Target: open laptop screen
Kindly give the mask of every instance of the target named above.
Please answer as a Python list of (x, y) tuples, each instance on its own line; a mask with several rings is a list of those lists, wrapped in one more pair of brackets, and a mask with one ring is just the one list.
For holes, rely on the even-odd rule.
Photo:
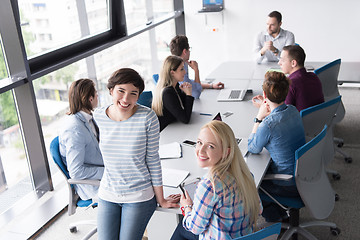
[(223, 0), (203, 0), (203, 6), (208, 5), (223, 5)]
[(222, 121), (221, 115), (220, 112), (212, 119), (215, 120)]

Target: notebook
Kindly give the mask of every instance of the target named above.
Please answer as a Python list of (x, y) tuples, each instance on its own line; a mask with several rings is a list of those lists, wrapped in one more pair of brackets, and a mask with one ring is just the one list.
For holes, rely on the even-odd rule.
[(242, 101), (246, 93), (247, 89), (222, 89), (219, 94), (217, 98), (217, 101), (222, 102)]
[(172, 142), (174, 143), (164, 144), (159, 146), (159, 153), (160, 159), (166, 159), (177, 158), (181, 158), (182, 156), (182, 152), (181, 145), (177, 142)]
[(223, 4), (223, 0), (203, 0), (203, 5), (202, 9), (198, 11), (199, 13), (204, 12), (218, 12), (222, 11), (224, 6)]
[(220, 90), (218, 95), (217, 100), (219, 102), (232, 102), (241, 101), (243, 100), (248, 89), (248, 88), (250, 81), (246, 80), (240, 80), (238, 81), (234, 80), (232, 85), (234, 87), (225, 88)]

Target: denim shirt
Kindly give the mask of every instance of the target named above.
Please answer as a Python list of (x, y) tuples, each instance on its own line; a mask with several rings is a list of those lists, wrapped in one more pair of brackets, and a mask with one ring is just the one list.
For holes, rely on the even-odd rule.
[(192, 95), (195, 99), (199, 99), (202, 89), (202, 88), (201, 84), (196, 82), (193, 80), (189, 79), (188, 72), (188, 64), (185, 63), (184, 66), (185, 72), (186, 72), (184, 76), (184, 81), (180, 82), (180, 84), (187, 82), (191, 84), (192, 84)]
[[(297, 149), (305, 144), (305, 135), (301, 117), (298, 111), (294, 106), (283, 104), (274, 109), (260, 124), (255, 134), (251, 134), (248, 140), (248, 151), (252, 153), (260, 153), (264, 147), (268, 150), (272, 159), (269, 171), (275, 174), (289, 174), (294, 175), (295, 167), (295, 152)], [(279, 182), (277, 180), (276, 184), (281, 185), (294, 185), (296, 181), (287, 182), (283, 181)]]

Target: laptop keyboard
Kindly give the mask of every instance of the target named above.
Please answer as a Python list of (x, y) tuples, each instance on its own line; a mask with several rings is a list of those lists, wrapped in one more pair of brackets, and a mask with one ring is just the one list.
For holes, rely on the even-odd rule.
[(241, 90), (232, 90), (229, 96), (229, 99), (238, 99), (241, 93)]

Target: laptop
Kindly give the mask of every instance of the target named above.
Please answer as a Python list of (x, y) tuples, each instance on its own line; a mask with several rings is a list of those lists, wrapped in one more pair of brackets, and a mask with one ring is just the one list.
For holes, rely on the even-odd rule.
[(218, 114), (212, 119), (215, 120), (222, 121), (222, 118), (220, 112), (216, 113)]
[(224, 0), (203, 0), (203, 5), (202, 9), (198, 11), (199, 13), (206, 12), (218, 12), (222, 11), (224, 6), (223, 1)]

